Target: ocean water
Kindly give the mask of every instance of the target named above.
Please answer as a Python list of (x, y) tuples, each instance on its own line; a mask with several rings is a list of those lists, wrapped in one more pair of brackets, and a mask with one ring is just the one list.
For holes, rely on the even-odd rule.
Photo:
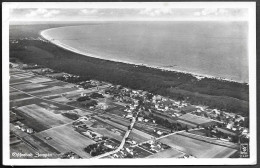
[(247, 22), (186, 22), (110, 22), (93, 24), (89, 24), (77, 26), (69, 26), (50, 29), (43, 31), (42, 35), (53, 42), (73, 51), (87, 55), (104, 59), (130, 63), (141, 64), (168, 69), (188, 72), (198, 74), (223, 78), (234, 80), (240, 82), (248, 82), (248, 35), (248, 27)]

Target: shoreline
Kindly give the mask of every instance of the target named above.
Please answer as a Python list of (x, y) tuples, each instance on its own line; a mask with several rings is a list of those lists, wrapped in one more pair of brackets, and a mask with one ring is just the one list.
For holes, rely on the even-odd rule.
[[(103, 60), (110, 61), (117, 63), (121, 63), (128, 64), (134, 66), (143, 66), (149, 68), (157, 69), (158, 70), (172, 72), (176, 72), (185, 74), (190, 75), (194, 77), (198, 80), (200, 80), (204, 78), (214, 79), (223, 81), (232, 82), (249, 85), (249, 82), (246, 82), (238, 81), (226, 78), (218, 77), (217, 77), (210, 75), (193, 72), (186, 71), (182, 70), (175, 69), (171, 67), (172, 68), (163, 67), (152, 65), (145, 64), (141, 63), (137, 63), (115, 59), (106, 59), (97, 55), (80, 51), (63, 43), (58, 40), (53, 39), (45, 34), (44, 33), (52, 29), (63, 28), (61, 27), (57, 27), (53, 28), (42, 30), (38, 33), (42, 38), (51, 43), (66, 50), (82, 55), (88, 57), (95, 58)], [(65, 26), (63, 27), (67, 27), (69, 26)]]

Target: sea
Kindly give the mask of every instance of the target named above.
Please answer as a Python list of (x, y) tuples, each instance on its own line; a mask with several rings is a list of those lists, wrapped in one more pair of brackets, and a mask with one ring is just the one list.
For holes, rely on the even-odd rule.
[(248, 23), (235, 21), (234, 22), (220, 21), (160, 21), (150, 22), (152, 21), (136, 22), (121, 21), (119, 22), (95, 22), (79, 25), (59, 27), (45, 30), (41, 32), (41, 35), (52, 42), (65, 48), (84, 55), (115, 61), (149, 66), (168, 70), (172, 70), (190, 73), (197, 75), (220, 78), (248, 83), (249, 78), (248, 63)]

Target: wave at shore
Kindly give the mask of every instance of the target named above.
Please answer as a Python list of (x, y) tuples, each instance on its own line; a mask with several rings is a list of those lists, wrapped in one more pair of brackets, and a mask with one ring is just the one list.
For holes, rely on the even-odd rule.
[[(56, 28), (53, 28), (49, 29), (43, 30), (39, 33), (41, 37), (53, 44), (62, 48), (85, 56), (90, 57), (106, 60), (116, 62), (134, 65), (137, 66), (143, 66), (151, 68), (159, 69), (163, 71), (169, 71), (182, 73), (187, 74), (189, 74), (200, 80), (204, 78), (208, 78), (221, 80), (239, 83), (245, 83), (247, 82), (242, 82), (226, 78), (212, 76), (210, 75), (192, 72), (185, 71), (174, 68), (172, 67), (174, 66), (166, 67), (162, 67), (154, 65), (150, 65), (141, 63), (137, 63), (133, 62), (120, 60), (116, 59), (107, 59), (103, 57), (89, 53), (83, 52), (79, 50), (65, 44), (58, 40), (54, 39), (47, 34), (46, 32), (52, 29), (58, 29)], [(59, 26), (58, 28), (60, 28)]]

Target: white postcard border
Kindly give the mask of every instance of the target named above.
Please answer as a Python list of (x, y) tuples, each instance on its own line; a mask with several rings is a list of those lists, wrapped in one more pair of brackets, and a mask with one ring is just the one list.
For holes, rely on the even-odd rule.
[(63, 3), (59, 2), (47, 3), (43, 2), (43, 3), (24, 2), (20, 3), (12, 2), (14, 3), (3, 3), (2, 18), (2, 70), (3, 110), (3, 152), (3, 164), (6, 165), (249, 165), (256, 164), (257, 158), (256, 145), (257, 147), (256, 136), (257, 138), (256, 129), (257, 129), (256, 120), (256, 55), (256, 6), (255, 2), (181, 2), (162, 2), (144, 3), (136, 2), (106, 3), (102, 2), (96, 3), (88, 3), (88, 8), (138, 8), (146, 6), (153, 7), (164, 7), (166, 4), (175, 8), (214, 8), (218, 7), (223, 8), (249, 8), (249, 42), (248, 40), (249, 48), (249, 78), (250, 108), (250, 158), (243, 158), (207, 159), (133, 159), (104, 159), (100, 160), (96, 159), (79, 159), (75, 160), (67, 159), (10, 159), (9, 124), (9, 9), (13, 8), (82, 8), (86, 3), (78, 2), (80, 3)]

